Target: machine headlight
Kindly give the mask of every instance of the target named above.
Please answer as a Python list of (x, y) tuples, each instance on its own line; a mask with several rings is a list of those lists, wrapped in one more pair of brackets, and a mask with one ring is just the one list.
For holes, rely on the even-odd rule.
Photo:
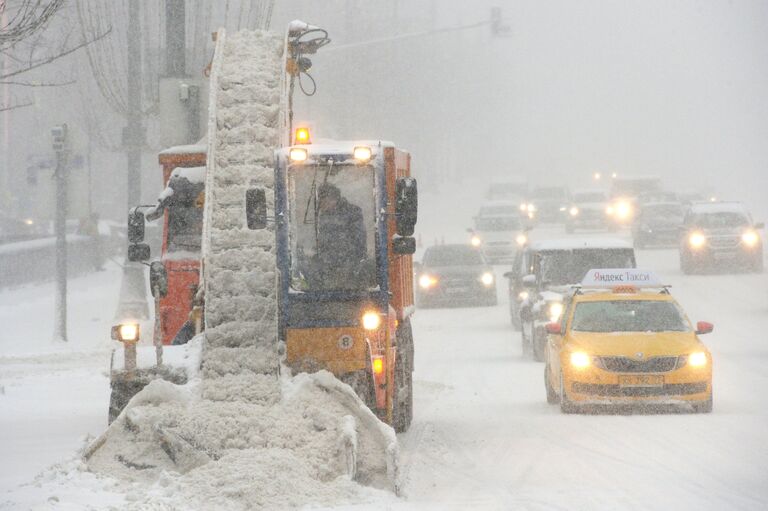
[(381, 323), (381, 318), (380, 314), (376, 311), (368, 311), (363, 314), (362, 319), (362, 324), (365, 330), (369, 330), (370, 331), (378, 329)]
[(694, 232), (689, 235), (688, 240), (689, 244), (692, 248), (697, 249), (703, 247), (707, 240), (706, 236), (700, 232)]
[(112, 327), (112, 339), (122, 342), (138, 342), (140, 338), (140, 328), (138, 323), (124, 323)]
[(522, 291), (518, 294), (518, 300), (520, 301), (524, 301), (528, 299), (529, 298), (529, 294), (528, 291), (524, 291), (526, 290)]
[(569, 213), (572, 216), (577, 216), (580, 212), (578, 207), (573, 206), (573, 207), (570, 208)]
[(591, 363), (591, 357), (587, 353), (583, 352), (573, 352), (570, 356), (570, 362), (572, 366), (578, 369), (582, 369), (588, 367)]
[(481, 279), (482, 284), (488, 287), (492, 285), (494, 281), (494, 277), (492, 273), (488, 272), (486, 272), (481, 275), (480, 281)]
[(563, 310), (563, 304), (559, 302), (551, 302), (547, 308), (547, 315), (550, 321), (550, 322), (554, 323), (559, 321)]
[(364, 146), (358, 146), (353, 148), (353, 154), (355, 159), (362, 162), (366, 162), (370, 160), (372, 156), (372, 152), (370, 147)]
[(470, 244), (474, 247), (479, 247), (482, 243), (482, 241), (480, 237), (476, 235), (473, 235), (470, 240)]
[(757, 232), (752, 230), (748, 230), (743, 233), (741, 237), (743, 243), (749, 247), (753, 247), (758, 244), (760, 238)]
[(707, 356), (705, 352), (692, 352), (688, 357), (688, 365), (695, 367), (702, 367), (707, 365)]
[(289, 157), (292, 162), (302, 162), (307, 160), (308, 156), (307, 150), (302, 148), (292, 148), (289, 153)]
[(437, 284), (438, 280), (433, 276), (426, 274), (422, 274), (419, 279), (419, 284), (421, 288), (426, 289), (433, 287)]
[(515, 240), (518, 245), (521, 246), (525, 245), (527, 243), (528, 239), (526, 235), (521, 233), (516, 236)]

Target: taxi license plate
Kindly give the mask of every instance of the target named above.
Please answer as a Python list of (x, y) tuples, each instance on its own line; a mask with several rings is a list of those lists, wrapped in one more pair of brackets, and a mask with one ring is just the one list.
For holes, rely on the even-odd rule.
[(619, 377), (619, 385), (622, 387), (660, 387), (664, 385), (664, 379), (663, 375), (624, 375)]

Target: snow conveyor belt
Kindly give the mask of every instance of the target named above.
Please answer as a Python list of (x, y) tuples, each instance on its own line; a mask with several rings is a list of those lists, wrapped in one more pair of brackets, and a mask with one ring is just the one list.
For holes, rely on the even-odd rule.
[(273, 154), (278, 145), (283, 101), (284, 39), (264, 31), (242, 31), (229, 35), (219, 30), (212, 66), (203, 243), (206, 331), (188, 344), (189, 352), (201, 354), (200, 369), (184, 387), (155, 379), (133, 398), (112, 425), (85, 453), (88, 469), (126, 481), (135, 489), (137, 483), (145, 485), (134, 507), (139, 510), (158, 503), (181, 509), (255, 509), (344, 504), (383, 496), (376, 489), (397, 490), (397, 441), (393, 430), (379, 421), (350, 388), (326, 372), (289, 377), (287, 368), (281, 374), (277, 330), (277, 286), (274, 224), (263, 230), (249, 231), (245, 224), (245, 190), (262, 186), (271, 200), (274, 187)]

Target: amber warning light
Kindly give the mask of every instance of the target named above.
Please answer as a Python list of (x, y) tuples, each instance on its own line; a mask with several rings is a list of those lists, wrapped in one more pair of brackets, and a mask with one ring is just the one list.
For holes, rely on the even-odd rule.
[(310, 130), (306, 127), (300, 127), (295, 130), (294, 144), (298, 145), (303, 144), (311, 144)]

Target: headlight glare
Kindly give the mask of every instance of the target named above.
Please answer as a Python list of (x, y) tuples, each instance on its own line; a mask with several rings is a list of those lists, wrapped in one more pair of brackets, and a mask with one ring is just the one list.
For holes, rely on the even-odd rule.
[(570, 362), (572, 366), (576, 368), (581, 369), (585, 368), (589, 366), (591, 362), (591, 357), (587, 353), (581, 352), (573, 352), (570, 356)]
[(759, 237), (758, 233), (752, 230), (750, 230), (743, 233), (741, 238), (743, 243), (750, 247), (756, 246), (759, 241)]
[(578, 207), (574, 206), (570, 208), (569, 213), (572, 216), (577, 216), (579, 213), (580, 212)]
[(470, 242), (473, 247), (479, 247), (482, 243), (482, 241), (480, 237), (476, 235), (475, 235), (471, 237)]
[(436, 285), (438, 281), (437, 278), (427, 274), (422, 274), (419, 279), (419, 283), (420, 287), (424, 289), (428, 289)]
[(481, 275), (480, 281), (481, 279), (482, 284), (488, 287), (492, 285), (494, 281), (494, 277), (492, 273), (488, 272), (486, 272)]
[(518, 245), (522, 246), (526, 244), (528, 240), (527, 236), (526, 235), (521, 233), (516, 236), (515, 240)]
[(528, 291), (521, 291), (518, 295), (518, 300), (520, 301), (524, 301), (528, 299), (529, 298), (529, 294)]
[(692, 352), (688, 357), (688, 365), (695, 367), (702, 367), (707, 365), (707, 356), (705, 352)]
[(689, 235), (688, 240), (689, 244), (692, 248), (697, 249), (703, 247), (706, 242), (706, 237), (703, 233), (699, 232), (694, 232)]
[(368, 311), (363, 314), (362, 319), (363, 328), (370, 331), (378, 329), (381, 323), (381, 317), (377, 311)]
[(559, 321), (563, 310), (563, 304), (559, 302), (553, 302), (548, 305), (547, 312), (548, 317), (550, 321), (554, 323)]

